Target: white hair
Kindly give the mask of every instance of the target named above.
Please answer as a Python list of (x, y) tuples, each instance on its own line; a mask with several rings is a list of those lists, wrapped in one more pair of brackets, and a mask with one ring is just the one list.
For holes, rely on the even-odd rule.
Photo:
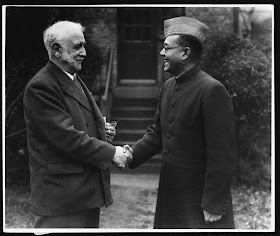
[(51, 49), (54, 42), (56, 42), (62, 45), (64, 44), (64, 42), (72, 32), (84, 32), (85, 28), (79, 23), (68, 21), (58, 21), (49, 27), (44, 31), (43, 36), (44, 44), (48, 52), (49, 56), (51, 55)]

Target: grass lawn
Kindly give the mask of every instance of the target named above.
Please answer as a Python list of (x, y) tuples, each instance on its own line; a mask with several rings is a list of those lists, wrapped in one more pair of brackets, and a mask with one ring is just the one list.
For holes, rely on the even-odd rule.
[[(110, 207), (101, 209), (100, 228), (119, 228), (142, 229), (152, 229), (154, 216), (157, 192), (155, 189), (150, 189), (134, 187), (118, 186), (112, 186), (112, 192), (114, 199), (114, 203)], [(269, 230), (271, 226), (271, 196), (269, 191), (262, 191), (242, 186), (233, 188), (233, 204), (234, 208), (236, 229), (258, 229)], [(15, 185), (6, 186), (5, 213), (5, 224), (6, 228), (32, 228), (33, 216), (30, 210), (30, 202), (29, 189), (26, 187)]]

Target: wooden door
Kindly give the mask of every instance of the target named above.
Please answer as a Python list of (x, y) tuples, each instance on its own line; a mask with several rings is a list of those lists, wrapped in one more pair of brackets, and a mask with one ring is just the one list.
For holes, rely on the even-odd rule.
[(141, 8), (135, 7), (133, 8), (118, 8), (118, 80), (119, 84), (155, 84), (157, 79), (157, 46), (156, 48), (157, 38), (156, 9), (147, 7), (148, 8)]

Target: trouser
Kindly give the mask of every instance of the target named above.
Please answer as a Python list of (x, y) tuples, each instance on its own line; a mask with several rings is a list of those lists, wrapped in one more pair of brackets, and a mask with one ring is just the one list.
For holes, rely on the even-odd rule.
[(43, 216), (35, 215), (34, 229), (35, 228), (98, 228), (99, 224), (100, 208), (95, 208), (93, 209), (89, 209), (64, 215), (54, 216)]

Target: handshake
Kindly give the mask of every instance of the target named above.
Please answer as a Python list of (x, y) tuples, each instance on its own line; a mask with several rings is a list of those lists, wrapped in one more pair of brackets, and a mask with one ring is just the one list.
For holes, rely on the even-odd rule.
[(133, 157), (133, 149), (128, 145), (124, 145), (123, 147), (119, 146), (116, 146), (116, 150), (113, 158), (112, 161), (113, 164), (120, 169), (124, 168), (126, 165), (127, 164), (131, 162)]

